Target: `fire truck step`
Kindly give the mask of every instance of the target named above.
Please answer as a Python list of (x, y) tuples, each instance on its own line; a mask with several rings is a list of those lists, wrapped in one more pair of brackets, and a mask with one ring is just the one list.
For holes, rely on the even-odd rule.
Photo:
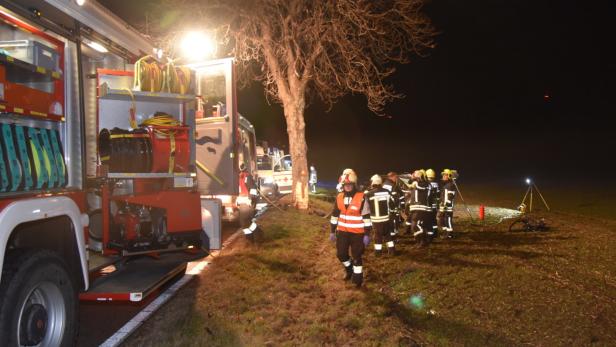
[(208, 254), (204, 251), (200, 251), (196, 253), (177, 252), (160, 254), (157, 258), (146, 256), (133, 257), (121, 263), (116, 270), (108, 274), (103, 275), (93, 280), (88, 291), (80, 294), (80, 299), (84, 301), (140, 301), (158, 289), (167, 282), (185, 271), (187, 263), (204, 257)]

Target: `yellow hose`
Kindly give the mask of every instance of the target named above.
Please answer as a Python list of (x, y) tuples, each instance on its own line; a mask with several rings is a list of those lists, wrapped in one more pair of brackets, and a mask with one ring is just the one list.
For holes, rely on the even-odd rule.
[[(150, 92), (161, 92), (163, 85), (163, 73), (157, 61), (152, 56), (148, 55), (141, 58), (135, 63), (134, 72), (134, 82), (133, 89), (136, 90)], [(152, 62), (148, 62), (149, 58), (153, 60)]]

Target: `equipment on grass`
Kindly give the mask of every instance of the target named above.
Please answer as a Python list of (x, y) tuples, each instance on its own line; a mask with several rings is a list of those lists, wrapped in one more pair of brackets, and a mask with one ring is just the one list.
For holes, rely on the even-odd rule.
[[(539, 195), (544, 205), (549, 212), (550, 208), (543, 196), (534, 182), (528, 177), (525, 181), (528, 187), (520, 205), (520, 212), (526, 212), (526, 205), (528, 208), (528, 212), (532, 212), (533, 208), (533, 191), (536, 191)], [(526, 203), (528, 197), (528, 205)]]

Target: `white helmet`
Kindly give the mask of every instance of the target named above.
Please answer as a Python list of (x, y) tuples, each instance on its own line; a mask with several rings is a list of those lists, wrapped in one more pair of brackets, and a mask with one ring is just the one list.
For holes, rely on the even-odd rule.
[(370, 180), (372, 185), (381, 185), (382, 183), (382, 179), (380, 175), (376, 174), (372, 176)]

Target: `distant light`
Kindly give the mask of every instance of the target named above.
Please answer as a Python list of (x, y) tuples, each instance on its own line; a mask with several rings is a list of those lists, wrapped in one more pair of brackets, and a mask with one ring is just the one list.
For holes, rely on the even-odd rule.
[(86, 43), (88, 46), (101, 53), (107, 53), (108, 51), (106, 47), (101, 44), (97, 42), (91, 41), (86, 41)]
[(214, 55), (216, 51), (216, 45), (213, 39), (205, 33), (201, 31), (195, 31), (186, 33), (181, 42), (182, 55), (186, 58), (192, 61), (198, 61)]
[(85, 0), (76, 0), (77, 5), (82, 6), (85, 4)]
[(526, 184), (530, 185), (531, 183), (531, 179), (530, 178), (526, 178), (525, 183), (526, 181)]

